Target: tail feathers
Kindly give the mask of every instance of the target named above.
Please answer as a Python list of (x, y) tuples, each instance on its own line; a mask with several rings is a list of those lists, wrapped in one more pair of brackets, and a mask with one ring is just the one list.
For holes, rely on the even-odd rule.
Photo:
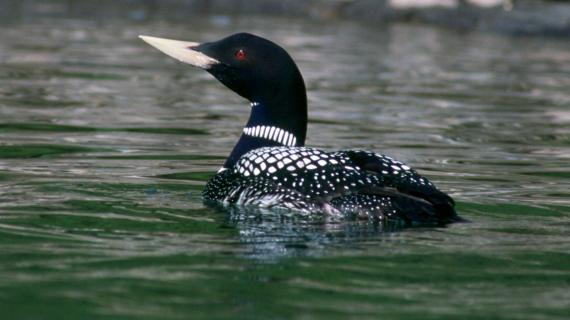
[(454, 202), (449, 196), (442, 192), (434, 192), (428, 196), (424, 195), (421, 197), (400, 192), (396, 189), (391, 188), (373, 187), (368, 187), (360, 192), (364, 194), (373, 195), (384, 197), (389, 197), (396, 215), (407, 222), (412, 224), (416, 223), (425, 224), (445, 224), (453, 222), (465, 221), (458, 216), (454, 208)]

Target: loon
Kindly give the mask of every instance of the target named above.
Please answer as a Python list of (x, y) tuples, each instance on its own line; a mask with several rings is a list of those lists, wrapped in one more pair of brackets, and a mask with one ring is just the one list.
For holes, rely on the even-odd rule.
[(350, 150), (329, 152), (305, 146), (308, 116), (305, 84), (297, 65), (284, 49), (271, 41), (249, 33), (237, 33), (217, 41), (201, 43), (174, 40), (140, 35), (141, 39), (168, 55), (181, 61), (207, 71), (228, 88), (250, 101), (251, 111), (250, 116), (237, 143), (222, 167), (214, 177), (209, 180), (203, 192), (204, 200), (236, 205), (292, 209), (307, 214), (321, 214), (339, 216), (353, 216), (363, 219), (397, 219), (407, 224), (444, 224), (462, 220), (456, 213), (452, 198), (435, 187), (433, 183), (405, 164), (384, 155), (362, 150)]

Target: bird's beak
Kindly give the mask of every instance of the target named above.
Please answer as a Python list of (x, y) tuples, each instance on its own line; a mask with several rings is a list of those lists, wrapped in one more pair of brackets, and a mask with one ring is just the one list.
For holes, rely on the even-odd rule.
[(209, 69), (212, 65), (220, 63), (219, 61), (201, 52), (194, 50), (201, 43), (174, 40), (140, 35), (139, 37), (144, 41), (166, 54), (182, 62), (204, 69)]

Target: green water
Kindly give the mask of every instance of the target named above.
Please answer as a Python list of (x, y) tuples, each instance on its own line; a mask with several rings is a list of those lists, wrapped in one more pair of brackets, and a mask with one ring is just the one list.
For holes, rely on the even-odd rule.
[[(566, 39), (512, 38), (486, 34), (457, 33), (417, 26), (368, 27), (346, 22), (325, 23), (255, 17), (227, 18), (214, 17), (171, 23), (163, 20), (144, 23), (89, 20), (40, 19), (3, 22), (0, 31), (0, 308), (1, 319), (129, 319), (246, 318), (279, 319), (567, 319), (570, 308), (570, 44)], [(247, 117), (249, 105), (204, 72), (180, 65), (135, 38), (140, 33), (195, 41), (214, 40), (238, 30), (254, 32), (283, 44), (299, 63), (309, 89), (310, 121), (307, 144), (325, 149), (362, 148), (382, 152), (413, 165), (456, 199), (459, 213), (473, 222), (440, 228), (390, 230), (362, 221), (331, 221), (318, 217), (307, 219), (286, 213), (206, 207), (199, 196), (207, 179), (215, 173), (231, 149)]]

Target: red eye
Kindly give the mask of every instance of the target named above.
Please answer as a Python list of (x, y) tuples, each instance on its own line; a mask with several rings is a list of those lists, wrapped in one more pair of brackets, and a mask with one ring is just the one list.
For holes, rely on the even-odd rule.
[(241, 49), (237, 50), (239, 51), (236, 51), (235, 55), (237, 59), (238, 60), (243, 61), (241, 60), (245, 60), (246, 56), (246, 54), (245, 50)]

